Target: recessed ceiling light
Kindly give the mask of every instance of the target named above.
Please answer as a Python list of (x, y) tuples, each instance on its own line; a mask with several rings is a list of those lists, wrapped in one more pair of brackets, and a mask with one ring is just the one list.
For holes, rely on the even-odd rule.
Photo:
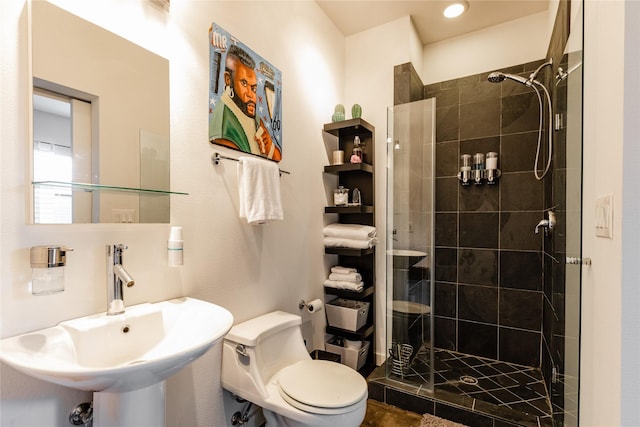
[(454, 18), (459, 16), (467, 10), (468, 4), (467, 2), (457, 2), (450, 5), (444, 10), (443, 15), (447, 18)]

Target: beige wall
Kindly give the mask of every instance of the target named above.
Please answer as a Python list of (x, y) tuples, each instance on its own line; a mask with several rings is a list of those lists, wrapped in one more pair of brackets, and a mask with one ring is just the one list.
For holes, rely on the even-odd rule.
[(553, 26), (553, 20), (549, 21), (549, 16), (555, 16), (555, 8), (549, 7), (550, 11), (538, 13), (502, 24), (472, 32), (461, 36), (430, 44), (424, 46), (423, 69), (421, 76), (424, 84), (428, 84), (499, 69), (544, 58), (546, 54)]
[[(589, 267), (583, 267), (582, 296), (580, 414), (581, 424), (587, 426), (621, 425), (621, 319), (622, 289), (621, 284), (622, 234), (621, 219), (622, 209), (623, 115), (624, 83), (623, 73), (624, 53), (624, 2), (586, 1), (584, 7), (585, 14), (584, 49), (584, 126), (583, 143), (584, 147), (583, 168), (583, 256), (592, 258), (593, 264)], [(613, 194), (613, 240), (595, 236), (595, 198), (608, 194)]]
[[(0, 2), (0, 19), (2, 54), (0, 180), (2, 187), (0, 227), (0, 278), (0, 316), (2, 337), (50, 326), (62, 320), (106, 310), (104, 244), (122, 242), (129, 246), (124, 258), (128, 270), (136, 280), (135, 287), (125, 290), (126, 305), (187, 295), (228, 307), (238, 322), (276, 308), (298, 313), (298, 299), (321, 298), (326, 265), (322, 244), (323, 209), (326, 201), (322, 169), (328, 163), (321, 130), (344, 93), (344, 39), (314, 2), (226, 2), (174, 1), (167, 13), (156, 2), (140, 1), (85, 2), (74, 0), (60, 0), (55, 3), (170, 60), (171, 98), (171, 168), (173, 189), (191, 193), (187, 196), (172, 196), (171, 224), (184, 226), (185, 265), (177, 269), (166, 266), (166, 244), (170, 225), (138, 225), (90, 224), (66, 226), (26, 226), (28, 169), (27, 156), (28, 67), (25, 1)], [(280, 180), (286, 220), (263, 227), (251, 227), (238, 218), (236, 163), (224, 162), (215, 168), (209, 159), (214, 150), (208, 143), (208, 28), (214, 20), (282, 70), (283, 78), (284, 159), (279, 166), (291, 172)], [(218, 380), (220, 361), (219, 346), (168, 381), (167, 425), (225, 425), (239, 405), (229, 401), (226, 406)], [(1, 426), (67, 426), (68, 410), (91, 396), (31, 379), (2, 364), (0, 394)], [(29, 294), (29, 247), (42, 244), (65, 244), (76, 249), (68, 256), (65, 293), (35, 298)], [(316, 327), (322, 332), (324, 319), (320, 313)], [(220, 150), (233, 157), (235, 152)]]

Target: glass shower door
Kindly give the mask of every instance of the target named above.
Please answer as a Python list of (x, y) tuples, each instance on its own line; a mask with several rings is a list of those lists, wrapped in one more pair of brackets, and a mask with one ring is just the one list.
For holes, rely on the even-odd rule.
[(387, 180), (387, 294), (386, 298), (387, 310), (387, 378), (394, 379), (425, 389), (433, 389), (433, 362), (432, 339), (433, 334), (432, 307), (434, 289), (432, 282), (434, 241), (433, 236), (434, 211), (435, 111), (435, 98), (389, 107), (388, 114), (387, 163), (388, 167)]
[(579, 384), (581, 288), (582, 255), (582, 98), (583, 83), (582, 57), (583, 42), (582, 21), (582, 6), (571, 21), (571, 31), (561, 66), (563, 70), (556, 75), (556, 90), (558, 102), (554, 112), (564, 118), (562, 129), (556, 129), (557, 145), (555, 156), (557, 164), (553, 176), (554, 202), (558, 207), (561, 220), (561, 228), (554, 238), (553, 243), (556, 260), (553, 264), (553, 305), (560, 321), (558, 330), (554, 332), (551, 347), (554, 363), (550, 389), (553, 411), (554, 425), (571, 426), (578, 426), (578, 396)]

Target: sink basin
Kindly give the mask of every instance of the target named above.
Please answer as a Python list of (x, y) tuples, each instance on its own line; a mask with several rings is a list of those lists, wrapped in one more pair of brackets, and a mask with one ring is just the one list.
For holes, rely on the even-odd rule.
[(394, 268), (406, 269), (412, 266), (414, 266), (428, 255), (426, 252), (416, 250), (404, 249), (392, 249), (393, 260), (393, 264)]
[(57, 326), (1, 340), (0, 359), (5, 363), (30, 376), (53, 383), (81, 390), (118, 393), (141, 389), (161, 382), (202, 355), (228, 332), (233, 322), (232, 314), (222, 307), (192, 298), (180, 298), (152, 304), (148, 303), (127, 307), (124, 314), (108, 316), (104, 313), (61, 322)]

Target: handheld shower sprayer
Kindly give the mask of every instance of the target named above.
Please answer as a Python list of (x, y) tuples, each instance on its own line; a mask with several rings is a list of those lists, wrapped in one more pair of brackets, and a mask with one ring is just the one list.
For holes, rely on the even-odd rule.
[[(542, 64), (530, 75), (528, 79), (518, 75), (510, 74), (497, 71), (490, 73), (487, 78), (490, 83), (500, 83), (507, 79), (515, 81), (533, 89), (537, 96), (539, 103), (539, 120), (538, 141), (535, 159), (535, 163), (533, 168), (534, 174), (537, 180), (542, 180), (549, 170), (552, 157), (552, 131), (551, 127), (552, 119), (552, 107), (549, 93), (545, 86), (536, 79), (537, 75), (544, 67), (553, 65), (552, 58)], [(543, 90), (546, 96), (549, 116), (548, 133), (548, 156), (546, 164), (541, 175), (538, 172), (538, 163), (541, 149), (541, 145), (543, 124), (543, 100), (537, 85)]]
[(523, 84), (527, 86), (531, 86), (531, 82), (523, 77), (516, 75), (506, 73), (498, 72), (494, 72), (488, 75), (488, 81), (494, 83), (501, 83), (506, 79), (510, 79), (519, 83)]
[(535, 83), (541, 85), (537, 80), (535, 80), (538, 74), (542, 68), (552, 65), (552, 59), (548, 59), (550, 60), (540, 65), (534, 72), (530, 74), (529, 78), (527, 79), (521, 76), (507, 73), (504, 73), (499, 71), (493, 72), (488, 75), (488, 81), (495, 83), (499, 83), (505, 80), (505, 79), (509, 79), (525, 85), (530, 86)]

